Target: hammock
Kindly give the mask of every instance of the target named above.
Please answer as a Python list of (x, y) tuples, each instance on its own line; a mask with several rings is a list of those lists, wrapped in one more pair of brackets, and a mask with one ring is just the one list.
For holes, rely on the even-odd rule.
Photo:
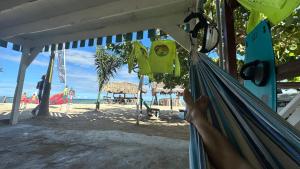
[[(211, 102), (208, 112), (209, 118), (213, 126), (226, 136), (231, 143), (235, 148), (250, 164), (256, 168), (273, 169), (280, 168), (292, 169), (299, 168), (300, 162), (300, 145), (299, 132), (295, 129), (275, 112), (262, 102), (250, 92), (242, 86), (239, 82), (217, 66), (205, 55), (200, 53), (190, 66), (190, 71), (191, 89), (194, 99), (198, 98), (201, 94), (209, 97)], [(195, 127), (191, 124), (190, 129), (190, 169), (208, 169), (213, 167), (210, 164), (202, 142), (201, 137), (198, 133)]]

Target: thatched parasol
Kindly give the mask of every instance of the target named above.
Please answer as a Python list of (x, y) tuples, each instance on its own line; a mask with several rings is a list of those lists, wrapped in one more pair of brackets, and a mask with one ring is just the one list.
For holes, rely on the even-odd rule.
[(175, 86), (175, 88), (171, 89), (165, 89), (165, 84), (163, 83), (158, 83), (154, 82), (151, 84), (152, 90), (152, 96), (156, 96), (157, 93), (164, 94), (169, 94), (170, 96), (170, 106), (172, 111), (173, 109), (172, 98), (172, 94), (175, 93), (177, 94), (177, 99), (179, 103), (179, 98), (180, 94), (182, 96), (184, 91), (183, 87), (179, 86)]
[(154, 82), (151, 84), (152, 88), (152, 94), (158, 93), (163, 94), (169, 94), (176, 93), (180, 95), (182, 95), (184, 90), (181, 86), (177, 86), (173, 89), (165, 89), (164, 86), (165, 86), (164, 83), (158, 83)]
[[(138, 86), (137, 84), (125, 82), (111, 82), (107, 84), (103, 87), (103, 91), (110, 93), (117, 94), (138, 94), (139, 91)], [(146, 93), (146, 89), (143, 88), (143, 93)]]

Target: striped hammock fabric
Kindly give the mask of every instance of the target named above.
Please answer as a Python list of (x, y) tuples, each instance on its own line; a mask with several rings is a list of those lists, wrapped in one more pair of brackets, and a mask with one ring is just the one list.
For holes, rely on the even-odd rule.
[[(225, 135), (238, 152), (255, 168), (272, 169), (293, 169), (300, 168), (300, 133), (276, 113), (246, 89), (235, 79), (221, 69), (215, 64), (205, 55), (200, 53), (193, 62), (190, 66), (190, 71), (191, 89), (194, 99), (198, 98), (201, 95), (209, 96), (210, 100), (208, 115), (212, 125)], [(213, 168), (210, 164), (202, 142), (201, 137), (198, 133), (195, 127), (191, 124), (190, 129), (190, 169), (206, 169)]]

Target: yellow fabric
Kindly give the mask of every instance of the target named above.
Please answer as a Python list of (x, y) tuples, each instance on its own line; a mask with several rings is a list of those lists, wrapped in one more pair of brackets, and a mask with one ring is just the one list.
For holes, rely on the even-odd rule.
[(158, 40), (153, 42), (150, 50), (149, 61), (151, 67), (152, 73), (164, 73), (175, 74), (175, 76), (180, 76), (180, 64), (177, 53), (176, 48), (176, 44), (174, 41), (170, 40)]
[(65, 97), (66, 96), (67, 96), (69, 92), (69, 90), (66, 86), (66, 88), (64, 88), (63, 92)]
[(135, 60), (136, 60), (139, 67), (139, 75), (146, 75), (151, 74), (151, 70), (148, 59), (148, 55), (147, 50), (142, 44), (137, 41), (135, 41), (134, 43), (133, 41), (133, 46), (132, 51), (128, 59), (128, 69), (130, 74), (134, 68), (135, 64)]
[(265, 18), (264, 15), (258, 12), (254, 11), (253, 10), (250, 14), (247, 26), (247, 33), (251, 32), (261, 21)]
[(255, 26), (263, 19), (263, 15), (268, 18), (269, 21), (274, 24), (277, 24), (289, 16), (300, 4), (300, 0), (239, 0), (237, 1), (251, 12), (250, 17), (248, 22), (247, 31), (248, 32), (252, 31)]

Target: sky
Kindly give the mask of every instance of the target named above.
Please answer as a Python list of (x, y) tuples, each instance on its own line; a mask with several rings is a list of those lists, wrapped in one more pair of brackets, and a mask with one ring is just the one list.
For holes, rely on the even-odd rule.
[[(95, 99), (98, 91), (96, 69), (94, 63), (94, 57), (97, 46), (89, 47), (88, 46), (86, 41), (86, 47), (80, 47), (76, 49), (70, 49), (66, 50), (67, 84), (69, 88), (73, 88), (76, 92), (76, 98), (83, 99)], [(7, 48), (0, 47), (0, 66), (3, 70), (0, 74), (0, 96), (4, 96), (13, 97), (16, 85), (17, 77), (19, 65), (22, 53), (12, 50), (12, 45), (10, 42)], [(41, 52), (27, 69), (26, 75), (24, 83), (23, 92), (27, 92), (27, 96), (31, 96), (32, 94), (37, 93), (36, 84), (40, 80), (42, 75), (46, 74), (49, 61), (50, 52)], [(130, 82), (138, 84), (139, 80), (136, 73), (129, 74), (127, 65), (124, 65), (110, 81), (113, 82)], [(56, 56), (53, 77), (51, 95), (61, 92), (64, 88), (64, 84), (59, 82), (57, 64), (57, 58)], [(144, 38), (141, 42), (145, 47), (149, 48), (151, 44), (150, 40), (147, 36), (146, 30), (144, 33)], [(144, 100), (149, 101), (152, 99), (150, 85), (145, 86), (148, 92), (143, 96)], [(210, 53), (209, 56), (213, 57), (217, 57), (217, 53)], [(136, 40), (136, 33), (133, 33), (133, 40)], [(106, 45), (106, 38), (103, 38), (103, 45)], [(162, 95), (158, 98), (165, 98), (170, 96)], [(148, 84), (148, 80), (147, 77), (143, 83)], [(113, 42), (115, 42), (115, 35), (113, 38)], [(102, 92), (102, 96), (107, 94)], [(239, 59), (241, 56), (238, 56)]]
[[(73, 88), (76, 92), (76, 98), (85, 99), (95, 99), (97, 96), (97, 77), (94, 62), (94, 57), (96, 49), (96, 46), (92, 47), (86, 47), (66, 50), (67, 84), (69, 88)], [(16, 85), (17, 77), (19, 65), (22, 53), (12, 50), (12, 44), (9, 43), (7, 48), (0, 47), (0, 67), (3, 68), (3, 72), (0, 72), (0, 96), (4, 96), (13, 97)], [(36, 84), (40, 80), (42, 75), (46, 73), (49, 61), (50, 52), (41, 52), (27, 69), (23, 91), (27, 93), (27, 96), (31, 96), (33, 93), (37, 93)], [(138, 84), (139, 80), (136, 73), (129, 74), (128, 71), (127, 65), (124, 65), (110, 81), (113, 82), (119, 82), (124, 81)], [(65, 85), (59, 82), (57, 64), (57, 58), (56, 56), (53, 77), (51, 95), (62, 91)], [(144, 33), (144, 39), (140, 42), (147, 47), (150, 47), (150, 42), (145, 31)], [(149, 92), (143, 97), (147, 100), (152, 100)], [(146, 89), (150, 91), (150, 87), (146, 85)], [(132, 39), (136, 39), (136, 34), (134, 34)], [(103, 39), (103, 44), (105, 44), (106, 38)], [(115, 41), (115, 37), (113, 37), (113, 42)], [(147, 78), (144, 82), (147, 83)]]

